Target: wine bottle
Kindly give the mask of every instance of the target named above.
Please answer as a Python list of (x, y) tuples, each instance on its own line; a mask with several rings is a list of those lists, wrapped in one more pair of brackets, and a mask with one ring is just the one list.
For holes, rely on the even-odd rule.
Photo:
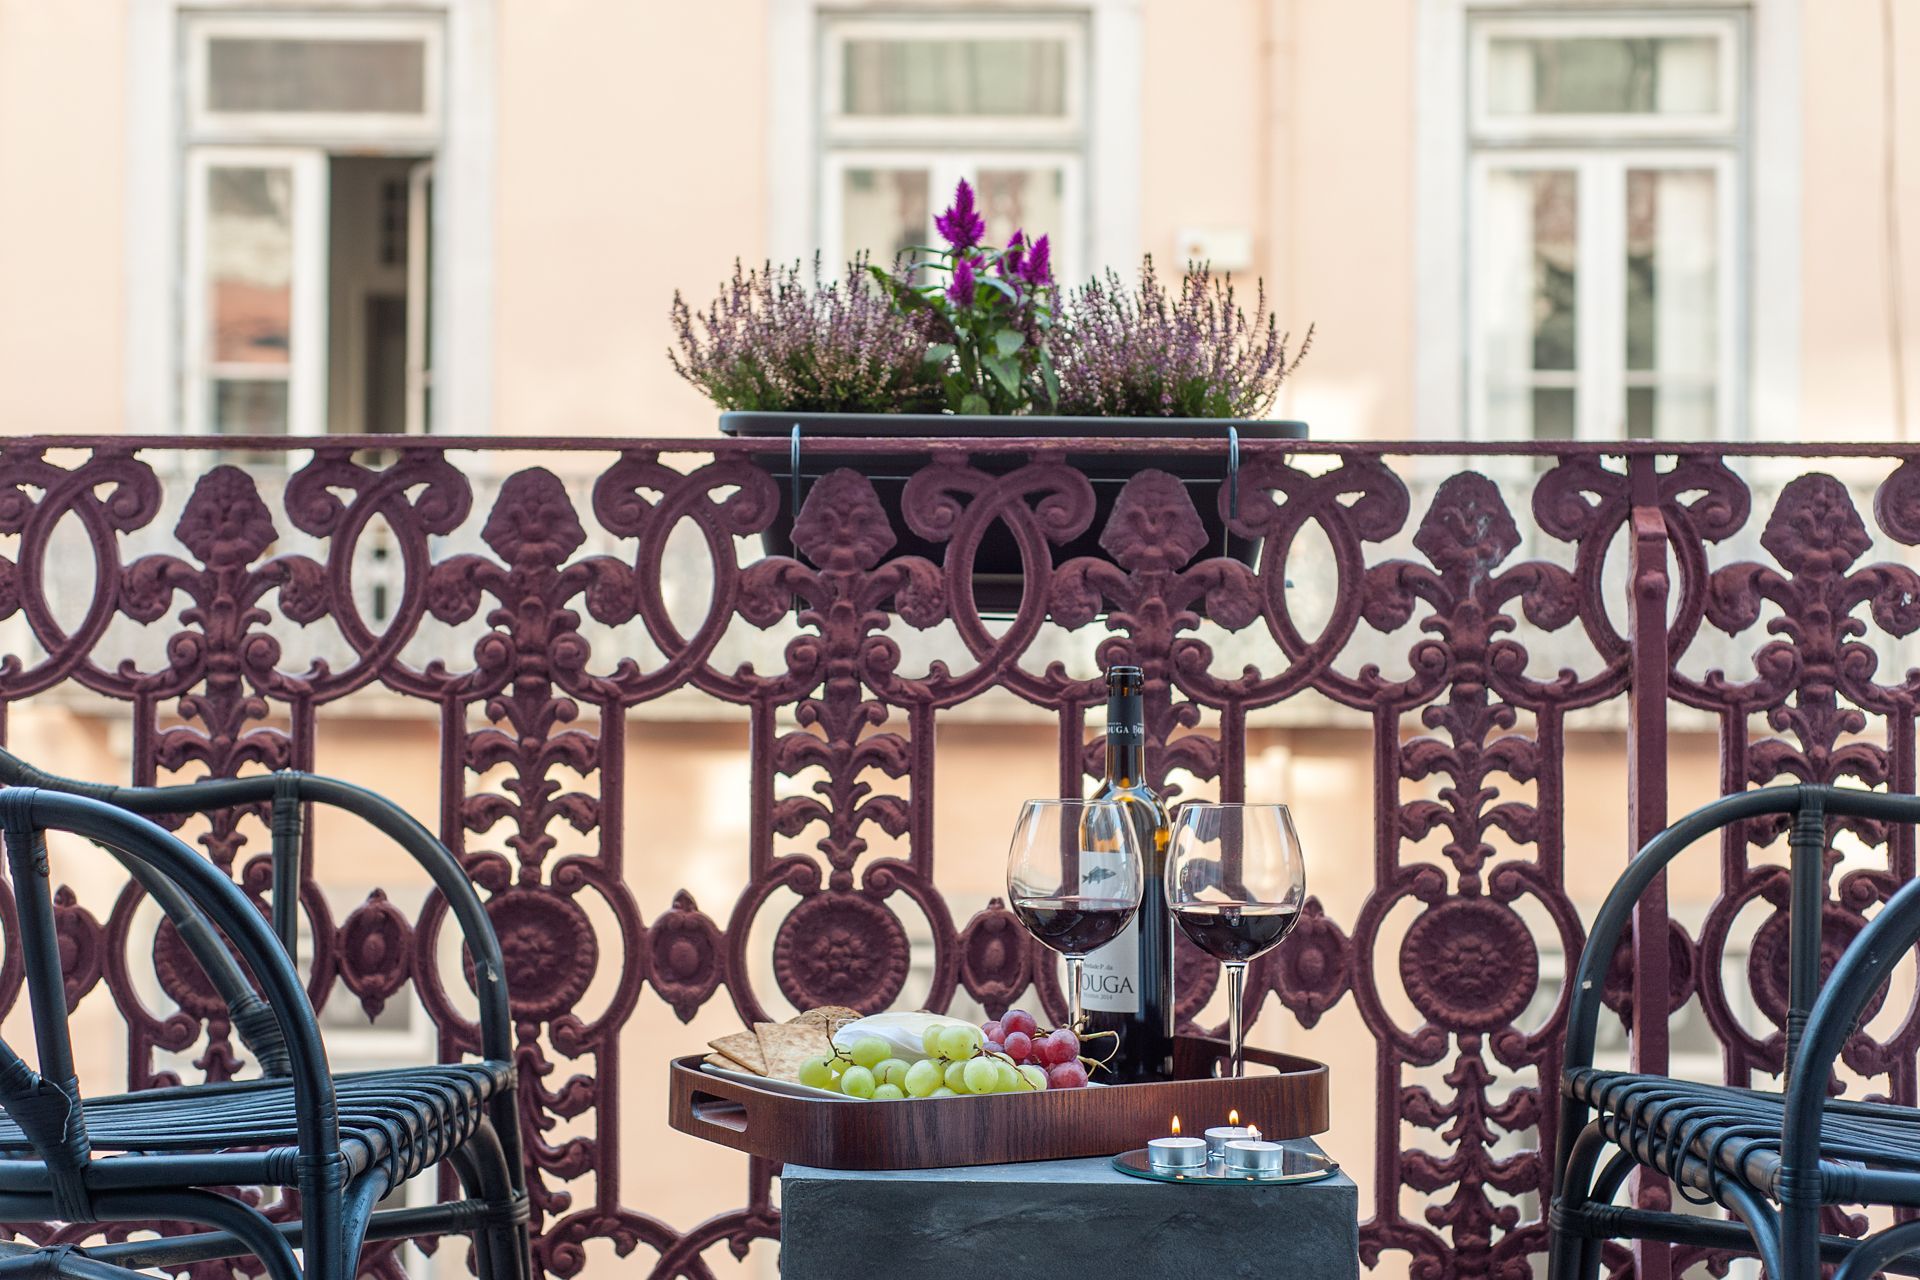
[[(1136, 666), (1115, 666), (1108, 670), (1105, 776), (1092, 798), (1122, 802), (1136, 821), (1144, 863), (1142, 899), (1134, 919), (1114, 942), (1088, 955), (1082, 969), (1082, 1000), (1086, 1033), (1117, 1032), (1118, 1045), (1109, 1063), (1113, 1074), (1099, 1073), (1099, 1078), (1122, 1084), (1171, 1078), (1174, 1016), (1172, 923), (1165, 897), (1164, 877), (1170, 825), (1164, 805), (1145, 781), (1144, 672)], [(1111, 1043), (1097, 1038), (1085, 1047), (1088, 1055), (1106, 1059)]]

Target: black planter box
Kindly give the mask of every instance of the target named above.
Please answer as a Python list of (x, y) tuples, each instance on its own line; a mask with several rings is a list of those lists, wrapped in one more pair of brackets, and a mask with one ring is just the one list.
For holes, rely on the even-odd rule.
[[(1102, 437), (1116, 440), (1181, 438), (1226, 440), (1232, 427), (1242, 441), (1307, 438), (1307, 425), (1301, 421), (1163, 418), (1099, 418), (1034, 416), (886, 415), (732, 412), (720, 415), (720, 431), (736, 437), (790, 439), (796, 425), (802, 434), (801, 502), (811, 481), (839, 468), (855, 469), (870, 480), (899, 540), (894, 552), (942, 562), (944, 546), (920, 538), (907, 525), (900, 510), (906, 481), (921, 464), (904, 455), (869, 453), (832, 443), (837, 438), (951, 438)], [(1219, 503), (1228, 468), (1224, 457), (1183, 454), (1150, 457), (1144, 448), (1138, 452), (1069, 453), (1066, 460), (1092, 482), (1096, 506), (1095, 518), (1082, 535), (1052, 549), (1055, 563), (1082, 556), (1104, 556), (1098, 541), (1124, 483), (1142, 469), (1159, 469), (1177, 477), (1188, 491), (1214, 549), (1225, 545), (1227, 554), (1252, 567), (1258, 558), (1259, 540), (1226, 534)], [(996, 525), (985, 534), (975, 561), (975, 602), (983, 613), (1006, 616), (1018, 610), (1023, 584), (1018, 547), (1005, 526)], [(792, 470), (789, 452), (757, 455), (754, 461), (780, 483), (781, 514), (762, 536), (769, 555), (792, 556)], [(1003, 474), (1025, 463), (1023, 458), (985, 456), (973, 461), (983, 471)]]

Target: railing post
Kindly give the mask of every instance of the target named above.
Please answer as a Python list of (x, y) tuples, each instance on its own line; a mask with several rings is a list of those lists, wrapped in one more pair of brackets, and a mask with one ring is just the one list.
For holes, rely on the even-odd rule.
[[(1638, 453), (1627, 458), (1629, 503), (1630, 570), (1628, 586), (1629, 654), (1628, 724), (1629, 858), (1667, 825), (1667, 706), (1670, 675), (1667, 610), (1671, 587), (1665, 521), (1661, 509), (1655, 455)], [(1662, 873), (1640, 898), (1633, 920), (1631, 1071), (1664, 1075), (1668, 1069), (1669, 931), (1666, 876)], [(1669, 1280), (1672, 1254), (1664, 1242), (1638, 1241), (1633, 1245), (1638, 1280)], [(1665, 1183), (1642, 1172), (1635, 1176), (1634, 1199), (1641, 1208), (1666, 1210), (1672, 1201)]]

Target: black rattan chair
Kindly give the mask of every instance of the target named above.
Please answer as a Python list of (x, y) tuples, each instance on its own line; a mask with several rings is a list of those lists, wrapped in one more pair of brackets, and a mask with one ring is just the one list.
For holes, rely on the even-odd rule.
[[(480, 1274), (488, 1280), (528, 1280), (528, 1215), (512, 1063), (512, 1028), (498, 943), (483, 905), (456, 859), (409, 815), (368, 791), (331, 779), (289, 772), (168, 787), (113, 787), (53, 778), (0, 750), (0, 820), (17, 907), (39, 1071), (0, 1043), (0, 1222), (178, 1221), (210, 1231), (70, 1249), (0, 1244), (0, 1279), (58, 1274), (124, 1280), (132, 1268), (176, 1269), (191, 1262), (252, 1254), (272, 1280), (347, 1280), (366, 1241), (468, 1234)], [(481, 1060), (333, 1075), (295, 964), (305, 807), (313, 802), (350, 811), (399, 845), (426, 869), (462, 930), (478, 993)], [(83, 1098), (75, 1079), (43, 831), (74, 831), (113, 853), (164, 912), (228, 1006), (233, 1028), (261, 1066), (260, 1078)], [(240, 806), (266, 808), (272, 829), (271, 927), (226, 874), (144, 816), (206, 813)], [(467, 1198), (431, 1206), (375, 1211), (386, 1192), (443, 1162), (457, 1173)], [(275, 1186), (299, 1191), (299, 1220), (277, 1223), (220, 1188)]]
[[(1605, 900), (1582, 956), (1571, 995), (1551, 1215), (1550, 1275), (1556, 1280), (1597, 1276), (1603, 1239), (1635, 1238), (1756, 1253), (1773, 1280), (1813, 1280), (1823, 1263), (1840, 1264), (1835, 1280), (1862, 1280), (1881, 1271), (1920, 1275), (1920, 1221), (1908, 1221), (1860, 1239), (1820, 1233), (1823, 1206), (1850, 1205), (1920, 1208), (1920, 1110), (1828, 1097), (1835, 1060), (1889, 974), (1920, 940), (1920, 880), (1902, 886), (1856, 935), (1822, 985), (1819, 970), (1825, 891), (1825, 830), (1828, 819), (1853, 817), (1898, 824), (1920, 824), (1920, 798), (1805, 784), (1740, 793), (1702, 807), (1648, 842)], [(1784, 1092), (1770, 1092), (1595, 1069), (1592, 1064), (1604, 979), (1639, 896), (1677, 855), (1702, 837), (1746, 819), (1790, 817), (1790, 918)], [(1710, 1199), (1739, 1217), (1732, 1222), (1609, 1203), (1635, 1167), (1656, 1169), (1692, 1199)]]

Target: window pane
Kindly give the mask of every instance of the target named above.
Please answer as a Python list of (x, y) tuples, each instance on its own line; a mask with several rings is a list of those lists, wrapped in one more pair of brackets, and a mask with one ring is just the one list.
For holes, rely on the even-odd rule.
[(426, 45), (419, 39), (337, 39), (245, 37), (209, 37), (207, 102), (211, 111), (241, 113), (264, 112), (419, 114), (426, 110)]
[(1067, 113), (1065, 41), (1058, 39), (850, 39), (845, 42), (841, 108), (847, 116), (1003, 117), (1012, 116), (1064, 117)]
[(1048, 233), (1057, 242), (1063, 230), (1064, 206), (1063, 175), (1059, 168), (1034, 169), (979, 169), (977, 177), (978, 196), (987, 220), (987, 242), (1001, 245), (1014, 230), (1023, 229), (1029, 238)]
[(1701, 115), (1716, 112), (1721, 102), (1719, 42), (1709, 37), (1582, 37), (1554, 38), (1495, 37), (1489, 42), (1487, 100), (1492, 116), (1576, 114), (1610, 114)]
[(1577, 248), (1577, 175), (1571, 170), (1490, 170), (1485, 190), (1484, 259), (1479, 267), (1479, 351), (1486, 373), (1489, 433), (1496, 438), (1570, 438), (1573, 433), (1573, 375), (1576, 368)]
[(1710, 384), (1669, 386), (1630, 386), (1627, 390), (1627, 435), (1629, 439), (1712, 440), (1718, 432), (1716, 389)]
[(1716, 173), (1710, 170), (1629, 170), (1626, 176), (1627, 232), (1626, 325), (1626, 368), (1671, 373), (1710, 373), (1715, 370), (1718, 345), (1718, 254)]
[[(860, 251), (869, 252), (877, 265), (889, 265), (910, 246), (926, 244), (931, 237), (930, 178), (926, 169), (850, 168), (844, 171), (842, 182), (842, 263), (851, 261)], [(836, 272), (840, 264), (823, 264), (829, 272)]]
[(1713, 170), (1642, 169), (1626, 173), (1626, 322), (1624, 358), (1629, 380), (1627, 415), (1630, 438), (1710, 439), (1715, 432), (1715, 382), (1720, 341), (1717, 176)]
[(211, 430), (227, 435), (280, 435), (288, 432), (288, 384), (283, 378), (260, 380), (215, 379), (213, 385)]
[(286, 364), (289, 360), (292, 311), (293, 226), (292, 217), (293, 179), (288, 169), (264, 167), (233, 168), (221, 167), (208, 170), (208, 219), (206, 241), (210, 359), (216, 363)]

